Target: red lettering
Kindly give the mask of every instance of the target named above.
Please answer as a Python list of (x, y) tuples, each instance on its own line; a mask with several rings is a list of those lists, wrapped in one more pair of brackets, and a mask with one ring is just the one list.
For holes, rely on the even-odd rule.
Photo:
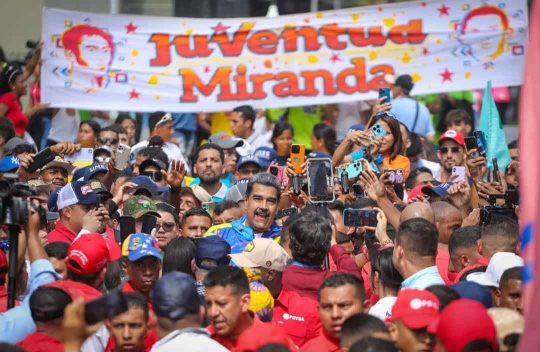
[(153, 42), (156, 46), (156, 57), (150, 60), (150, 66), (166, 66), (170, 65), (171, 61), (169, 35), (165, 34), (155, 33), (150, 36), (149, 42)]
[(188, 58), (199, 57), (208, 57), (214, 51), (208, 47), (208, 37), (200, 35), (193, 36), (194, 40), (194, 46), (193, 50), (190, 46), (190, 40), (191, 36), (185, 35), (179, 35), (174, 38), (174, 43), (176, 48), (176, 52), (182, 57)]
[(370, 90), (377, 91), (382, 88), (388, 88), (391, 86), (385, 79), (385, 75), (394, 75), (395, 73), (394, 68), (389, 65), (378, 65), (370, 68), (370, 74), (375, 75), (370, 82)]
[(181, 97), (180, 101), (184, 103), (193, 103), (197, 102), (199, 98), (194, 92), (194, 88), (197, 88), (202, 95), (206, 96), (210, 96), (214, 91), (218, 85), (221, 87), (220, 93), (217, 99), (223, 101), (236, 99), (231, 92), (230, 81), (232, 70), (230, 66), (218, 68), (210, 80), (209, 84), (204, 84), (199, 78), (197, 74), (191, 69), (182, 69), (178, 72), (183, 78), (183, 94)]
[(245, 65), (241, 64), (237, 66), (237, 74), (234, 79), (236, 83), (237, 91), (236, 90), (237, 99), (242, 100), (248, 99), (249, 97), (249, 93), (247, 92), (246, 73), (247, 70)]
[(284, 80), (285, 81), (277, 83), (273, 90), (274, 94), (279, 97), (296, 96), (301, 95), (298, 86), (298, 77), (294, 72), (286, 71), (285, 72), (281, 72), (275, 75), (274, 79), (279, 81)]
[(323, 79), (324, 93), (330, 95), (335, 95), (337, 92), (334, 86), (332, 73), (327, 70), (321, 69), (322, 70), (308, 71), (303, 71), (299, 74), (305, 79), (305, 89), (301, 93), (302, 95), (307, 96), (316, 96), (319, 94), (319, 90), (315, 87), (316, 79), (321, 78)]
[(299, 36), (302, 36), (304, 40), (304, 51), (316, 51), (320, 49), (321, 45), (318, 40), (318, 33), (316, 29), (312, 27), (301, 27), (299, 30), (295, 28), (287, 28), (283, 30), (282, 35), (285, 41), (284, 48), (286, 52), (293, 52), (298, 51), (298, 45), (297, 41)]
[(250, 78), (253, 84), (254, 88), (254, 90), (251, 96), (251, 99), (258, 99), (256, 100), (264, 99), (268, 96), (264, 89), (264, 83), (273, 79), (274, 79), (274, 75), (272, 74), (255, 74), (250, 76)]
[(221, 51), (223, 55), (227, 57), (234, 56), (240, 56), (242, 52), (246, 42), (249, 34), (254, 25), (254, 22), (246, 22), (241, 25), (238, 31), (234, 33), (232, 43), (229, 38), (227, 33), (214, 34), (211, 38), (210, 41), (218, 44)]
[(347, 48), (347, 42), (342, 42), (338, 40), (339, 35), (347, 33), (347, 29), (341, 28), (336, 24), (330, 24), (323, 26), (320, 30), (320, 34), (324, 36), (326, 41), (326, 45), (331, 49), (336, 50), (342, 50)]
[(375, 46), (382, 46), (386, 43), (387, 39), (382, 32), (382, 27), (368, 27), (366, 33), (366, 28), (362, 27), (358, 28), (353, 28), (349, 29), (349, 33), (350, 39), (352, 44), (358, 47)]
[(427, 36), (426, 34), (422, 32), (422, 20), (412, 20), (406, 25), (401, 25), (393, 27), (389, 32), (389, 36), (390, 40), (397, 44), (403, 44), (408, 43), (415, 44), (419, 44), (423, 42)]
[[(336, 83), (340, 91), (346, 94), (353, 94), (357, 92), (368, 92), (370, 88), (366, 83), (366, 73), (365, 58), (355, 58), (350, 60), (355, 67), (345, 69), (338, 74), (336, 78)], [(347, 81), (347, 77), (352, 77), (356, 78), (356, 83), (354, 86), (350, 86)]]
[(279, 36), (272, 31), (260, 31), (253, 34), (250, 38), (248, 42), (248, 49), (252, 52), (256, 54), (265, 55), (275, 54), (277, 50), (277, 46), (279, 41)]

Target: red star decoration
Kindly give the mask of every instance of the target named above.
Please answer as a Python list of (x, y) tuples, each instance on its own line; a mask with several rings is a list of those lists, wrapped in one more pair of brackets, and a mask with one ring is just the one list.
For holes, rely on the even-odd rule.
[(442, 81), (443, 83), (447, 81), (449, 82), (453, 82), (452, 77), (454, 73), (450, 71), (446, 68), (444, 72), (439, 74), (442, 76)]
[(427, 5), (427, 3), (426, 2), (422, 2), (421, 5), (422, 7), (426, 7)]
[(333, 64), (335, 64), (337, 63), (335, 62), (342, 61), (338, 54), (335, 54), (333, 53), (330, 59), (330, 62), (331, 60)]
[(378, 7), (378, 11), (381, 12), (383, 12), (384, 9), (382, 7)]
[(138, 99), (140, 98), (141, 93), (135, 90), (137, 89), (133, 88), (131, 92), (129, 93), (130, 95), (129, 100)]
[(444, 15), (449, 16), (449, 11), (451, 9), (444, 4), (438, 9), (439, 13), (439, 16), (443, 16)]
[(218, 22), (217, 26), (211, 27), (214, 31), (215, 34), (219, 34), (226, 33), (230, 26), (226, 26), (224, 25), (220, 22)]
[(135, 33), (135, 32), (138, 27), (139, 26), (135, 26), (131, 21), (129, 24), (125, 26), (126, 30), (126, 34), (131, 34)]
[(424, 48), (422, 49), (422, 53), (425, 57), (426, 56), (431, 54), (428, 48)]
[(205, 66), (204, 69), (204, 73), (209, 73), (211, 70), (209, 66)]

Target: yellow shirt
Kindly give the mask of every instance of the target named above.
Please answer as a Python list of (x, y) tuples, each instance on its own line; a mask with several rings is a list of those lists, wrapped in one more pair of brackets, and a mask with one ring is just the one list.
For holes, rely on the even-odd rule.
[(211, 135), (222, 133), (226, 133), (233, 136), (230, 124), (230, 119), (229, 117), (231, 113), (229, 112), (226, 113), (221, 112), (217, 113), (213, 113), (210, 118), (211, 124)]

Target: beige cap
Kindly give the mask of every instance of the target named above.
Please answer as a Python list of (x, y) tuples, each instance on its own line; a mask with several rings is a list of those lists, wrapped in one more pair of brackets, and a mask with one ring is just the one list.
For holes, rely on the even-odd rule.
[(40, 171), (42, 171), (53, 168), (61, 168), (65, 170), (70, 174), (71, 174), (76, 167), (72, 164), (71, 163), (64, 160), (59, 157), (57, 157), (52, 161), (47, 164), (40, 169)]
[(488, 314), (492, 319), (496, 328), (498, 338), (501, 350), (502, 351), (507, 351), (508, 349), (504, 346), (503, 341), (505, 337), (511, 334), (521, 334), (524, 332), (524, 328), (525, 324), (523, 316), (516, 311), (512, 310), (508, 308), (494, 307), (487, 310)]
[(252, 243), (247, 244), (243, 252), (236, 254), (230, 254), (231, 259), (233, 260), (235, 264), (241, 267), (261, 267), (278, 271), (284, 271), (287, 266), (289, 259), (287, 252), (278, 244), (271, 239), (261, 238), (255, 238)]

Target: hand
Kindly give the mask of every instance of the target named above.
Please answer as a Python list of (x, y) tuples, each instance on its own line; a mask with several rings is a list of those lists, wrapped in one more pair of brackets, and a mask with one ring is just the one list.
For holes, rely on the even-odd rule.
[(375, 116), (380, 113), (383, 112), (388, 112), (390, 111), (392, 107), (392, 103), (390, 102), (385, 102), (386, 98), (387, 97), (381, 97), (383, 98), (379, 98), (376, 103), (373, 107), (373, 116)]
[(473, 154), (477, 152), (476, 148), (471, 150), (467, 151), (466, 160), (466, 165), (472, 177), (476, 180), (482, 180), (486, 176), (488, 172), (486, 158), (482, 157), (473, 158)]
[(24, 154), (19, 156), (19, 169), (27, 170), (29, 165), (34, 162), (35, 153), (25, 154), (27, 153)]
[(377, 202), (384, 198), (388, 197), (387, 196), (386, 190), (383, 182), (381, 181), (384, 176), (381, 176), (381, 179), (377, 179), (376, 175), (371, 169), (368, 163), (364, 159), (363, 161), (362, 161), (365, 170), (361, 173), (360, 178), (361, 184), (369, 198), (374, 201)]
[(502, 195), (502, 187), (499, 183), (495, 182), (488, 183), (484, 182), (477, 182), (476, 184), (479, 196), (483, 198), (488, 199), (490, 195)]
[(167, 183), (173, 189), (181, 189), (183, 181), (187, 173), (184, 163), (179, 160), (172, 160), (171, 165), (171, 171), (168, 173), (164, 170), (161, 171), (162, 174)]
[(346, 138), (344, 139), (348, 141), (348, 142), (366, 147), (370, 145), (372, 142), (372, 136), (371, 132), (367, 131), (355, 131), (355, 132), (348, 134)]
[(123, 199), (128, 195), (127, 193), (129, 190), (137, 187), (137, 184), (136, 184), (132, 182), (126, 182), (126, 183), (122, 185), (112, 199), (120, 208), (127, 199)]
[(417, 197), (411, 198), (408, 199), (407, 202), (409, 204), (416, 202), (423, 202), (429, 204), (429, 198), (426, 197), (428, 196), (418, 195)]
[(65, 308), (62, 326), (63, 338), (66, 348), (66, 352), (79, 351), (81, 346), (88, 337), (98, 331), (101, 325), (100, 323), (92, 326), (88, 326), (85, 321), (85, 303), (83, 298), (78, 298), (67, 306)]
[(51, 146), (51, 150), (55, 155), (63, 157), (63, 156), (67, 155), (71, 155), (81, 150), (81, 146), (80, 144), (76, 144), (69, 142), (62, 142)]
[(380, 148), (382, 144), (382, 140), (373, 138), (369, 146), (369, 151), (372, 158), (372, 159), (376, 159), (378, 155)]
[[(297, 175), (295, 172), (292, 164), (290, 158), (288, 158), (287, 161), (286, 166), (287, 166), (285, 170), (287, 176), (292, 180), (293, 176)], [(307, 163), (305, 162), (301, 164), (302, 173), (297, 176), (303, 177), (307, 177)], [(292, 186), (292, 181), (288, 183)]]
[(459, 208), (469, 203), (471, 199), (471, 188), (467, 181), (462, 181), (454, 184), (448, 189), (448, 193), (452, 202), (455, 206)]
[(40, 206), (38, 201), (35, 199), (33, 199), (31, 205), (28, 206), (28, 220), (25, 226), (24, 231), (27, 237), (31, 234), (37, 236), (41, 227), (41, 219), (39, 213), (33, 208), (37, 208)]
[(389, 244), (392, 240), (389, 237), (387, 233), (387, 218), (383, 211), (382, 210), (378, 208), (374, 208), (374, 210), (377, 210), (377, 225), (375, 229), (375, 235), (381, 245)]
[(105, 221), (108, 217), (107, 211), (102, 205), (97, 209), (91, 209), (83, 218), (83, 226), (82, 228), (90, 232), (90, 233), (94, 233), (102, 231), (104, 226)]
[(49, 108), (50, 107), (50, 103), (39, 103), (26, 110), (26, 115), (29, 117), (36, 115), (36, 114)]
[(463, 221), (462, 223), (462, 227), (469, 226), (479, 225), (480, 223), (480, 209), (475, 207)]

